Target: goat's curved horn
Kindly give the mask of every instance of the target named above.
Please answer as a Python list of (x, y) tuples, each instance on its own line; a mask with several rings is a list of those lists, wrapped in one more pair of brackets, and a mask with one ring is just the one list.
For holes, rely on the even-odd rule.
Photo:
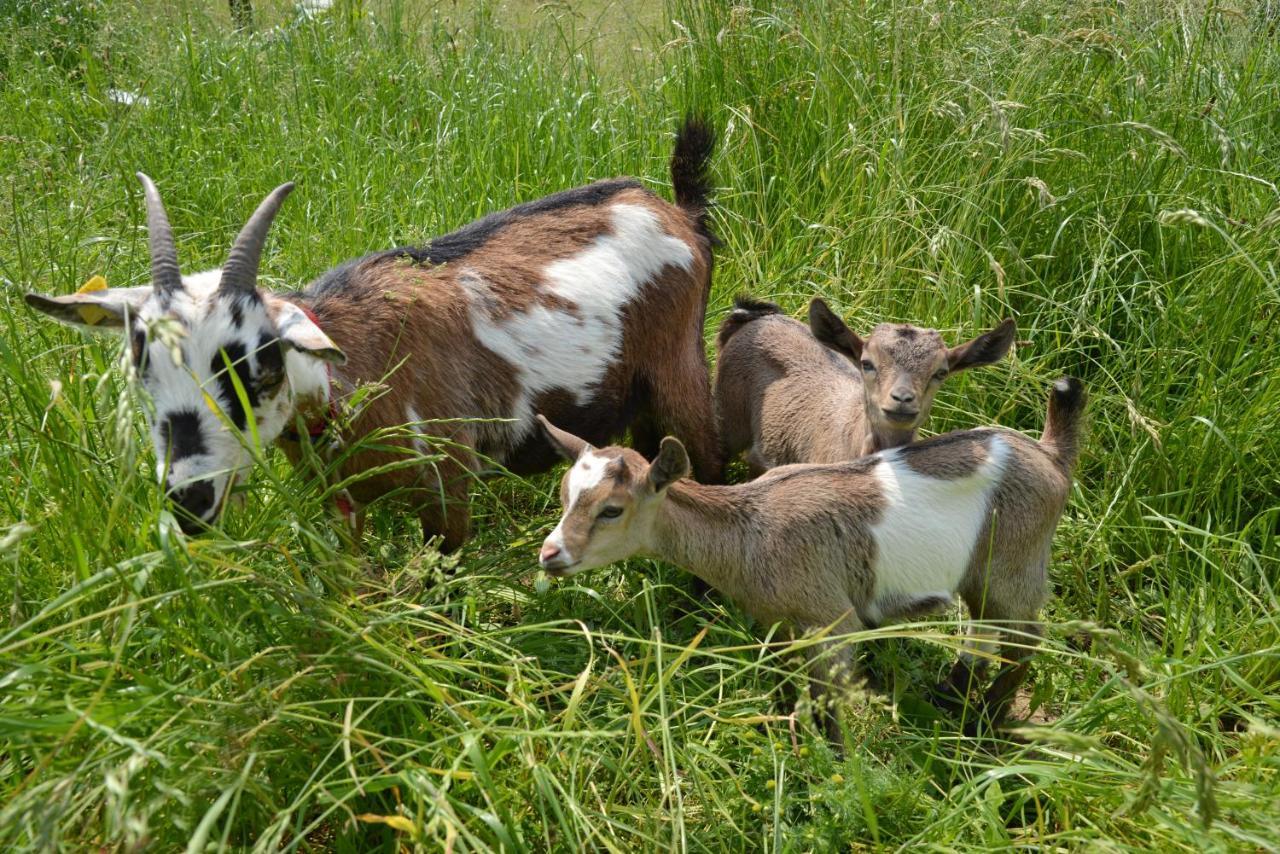
[(258, 207), (237, 236), (222, 272), (219, 289), (228, 292), (255, 292), (261, 254), (268, 230), (283, 201), (295, 186), (291, 181), (278, 187), (268, 195)]
[(155, 184), (145, 173), (138, 172), (136, 176), (142, 183), (147, 214), (147, 223), (153, 285), (157, 292), (169, 293), (179, 290), (183, 287), (172, 230), (164, 207)]

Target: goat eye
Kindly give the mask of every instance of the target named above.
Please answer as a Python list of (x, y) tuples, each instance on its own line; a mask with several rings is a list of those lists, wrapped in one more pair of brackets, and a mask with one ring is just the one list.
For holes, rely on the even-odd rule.
[(935, 380), (940, 381), (944, 380), (948, 376), (948, 371), (945, 367), (935, 372), (934, 377)]
[(623, 508), (615, 506), (607, 506), (598, 513), (598, 518), (603, 519), (615, 519), (622, 515), (623, 511)]
[(861, 363), (862, 370), (865, 372), (875, 372), (875, 367), (874, 363), (869, 360), (864, 359)]

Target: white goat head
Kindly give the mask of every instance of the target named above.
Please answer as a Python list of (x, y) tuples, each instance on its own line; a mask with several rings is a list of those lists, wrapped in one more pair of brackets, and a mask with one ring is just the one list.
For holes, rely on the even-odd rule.
[(256, 283), (262, 248), (271, 222), (294, 184), (285, 183), (265, 198), (240, 232), (222, 268), (184, 277), (180, 273), (172, 230), (156, 188), (147, 176), (138, 172), (146, 202), (152, 282), (145, 286), (97, 290), (57, 297), (28, 293), (25, 300), (31, 307), (71, 326), (125, 333), (130, 344), (132, 362), (153, 406), (150, 426), (157, 460), (157, 475), (176, 508), (181, 527), (190, 534), (217, 520), (235, 479), (252, 465), (251, 435), (264, 445), (277, 438), (289, 422), (297, 397), (327, 394), (328, 380), (323, 361), (342, 363), (346, 358), (297, 305), (258, 290)]

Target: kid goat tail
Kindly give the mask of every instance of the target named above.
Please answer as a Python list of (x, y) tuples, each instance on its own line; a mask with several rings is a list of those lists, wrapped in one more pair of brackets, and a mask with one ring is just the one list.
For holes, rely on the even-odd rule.
[(1083, 384), (1074, 377), (1065, 376), (1054, 382), (1051, 392), (1044, 431), (1040, 444), (1049, 446), (1056, 456), (1063, 469), (1070, 473), (1078, 456), (1078, 447), (1083, 413), (1086, 405), (1086, 396)]
[(693, 216), (699, 231), (715, 245), (718, 241), (710, 230), (708, 213), (710, 208), (713, 185), (709, 165), (716, 141), (715, 133), (705, 118), (691, 114), (686, 116), (682, 125), (677, 133), (670, 165), (675, 202)]
[(745, 325), (762, 317), (781, 314), (782, 310), (777, 304), (767, 301), (754, 299), (747, 296), (737, 296), (735, 300), (735, 307), (725, 318), (720, 327), (716, 340), (717, 351), (722, 351), (729, 339), (740, 329)]

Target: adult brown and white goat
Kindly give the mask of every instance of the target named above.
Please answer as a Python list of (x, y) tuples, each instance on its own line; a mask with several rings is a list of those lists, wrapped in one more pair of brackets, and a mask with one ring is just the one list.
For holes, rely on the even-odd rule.
[[(854, 674), (853, 654), (838, 637), (905, 616), (918, 616), (949, 604), (958, 592), (974, 620), (1000, 623), (999, 643), (983, 652), (997, 653), (1010, 663), (994, 680), (983, 700), (987, 717), (998, 721), (1025, 676), (1028, 658), (1041, 633), (1038, 614), (1047, 594), (1047, 568), (1053, 535), (1068, 498), (1085, 398), (1079, 381), (1063, 377), (1052, 388), (1044, 433), (1039, 443), (1012, 429), (987, 428), (958, 431), (835, 465), (784, 465), (745, 485), (709, 486), (688, 481), (689, 459), (679, 440), (667, 437), (652, 465), (634, 451), (619, 447), (599, 449), (543, 420), (548, 437), (572, 463), (561, 484), (564, 515), (541, 549), (540, 563), (550, 574), (564, 576), (636, 556), (658, 557), (684, 568), (733, 599), (762, 624), (784, 623), (799, 633), (830, 631), (813, 658), (811, 687), (840, 686)], [(963, 697), (988, 660), (965, 655), (943, 685), (945, 698)], [(986, 636), (974, 632), (969, 642), (987, 647)]]
[[(689, 118), (678, 132), (671, 162), (674, 206), (629, 178), (600, 181), (493, 214), (422, 246), (378, 252), (331, 269), (300, 292), (275, 295), (256, 288), (260, 255), (269, 226), (292, 184), (270, 194), (243, 228), (223, 269), (182, 277), (166, 212), (152, 182), (143, 174), (150, 240), (152, 284), (57, 297), (27, 294), (28, 304), (68, 324), (125, 331), (132, 344), (133, 362), (154, 403), (153, 436), (159, 472), (186, 528), (195, 530), (217, 520), (232, 482), (253, 463), (244, 439), (250, 413), (262, 444), (282, 437), (286, 452), (298, 456), (300, 439), (285, 429), (302, 420), (316, 432), (340, 401), (366, 382), (387, 384), (337, 440), (349, 443), (382, 428), (410, 424), (417, 432), (347, 456), (338, 476), (345, 479), (380, 470), (351, 484), (349, 491), (360, 507), (392, 492), (414, 501), (427, 536), (441, 534), (445, 548), (456, 548), (469, 534), (468, 488), (482, 456), (521, 474), (548, 468), (556, 457), (532, 418), (536, 409), (601, 444), (631, 428), (638, 446), (654, 452), (664, 431), (686, 434), (699, 476), (714, 481), (721, 473), (702, 334), (712, 267), (712, 239), (707, 220), (713, 135), (703, 122)], [(444, 459), (421, 454), (422, 464), (405, 466), (405, 455), (441, 447)]]
[(1011, 318), (969, 342), (948, 349), (938, 331), (904, 324), (881, 324), (863, 341), (819, 298), (810, 303), (809, 328), (782, 313), (777, 304), (741, 298), (722, 324), (717, 338), (718, 360), (715, 384), (715, 401), (721, 437), (728, 459), (744, 451), (752, 476), (785, 464), (838, 462), (911, 442), (928, 416), (935, 393), (947, 377), (968, 368), (992, 364), (1007, 354), (1017, 329)]

